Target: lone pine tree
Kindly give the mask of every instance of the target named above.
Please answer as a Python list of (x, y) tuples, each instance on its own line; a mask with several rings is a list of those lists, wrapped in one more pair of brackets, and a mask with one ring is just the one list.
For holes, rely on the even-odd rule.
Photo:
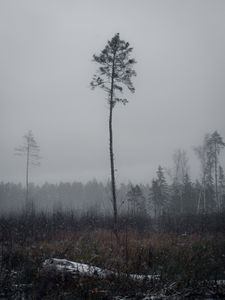
[(127, 87), (130, 92), (134, 93), (135, 89), (131, 80), (132, 77), (137, 75), (132, 66), (136, 63), (135, 59), (131, 58), (130, 57), (133, 48), (131, 48), (129, 43), (121, 40), (118, 32), (106, 45), (99, 55), (93, 55), (93, 61), (98, 63), (99, 67), (97, 71), (93, 77), (91, 84), (92, 89), (99, 87), (104, 90), (107, 94), (107, 99), (109, 106), (109, 145), (110, 159), (111, 179), (112, 201), (113, 205), (114, 223), (114, 230), (117, 231), (117, 215), (118, 217), (117, 206), (116, 189), (114, 159), (113, 144), (112, 114), (113, 109), (117, 103), (123, 103), (124, 105), (129, 101), (125, 98), (118, 97), (119, 93), (123, 93), (123, 88)]

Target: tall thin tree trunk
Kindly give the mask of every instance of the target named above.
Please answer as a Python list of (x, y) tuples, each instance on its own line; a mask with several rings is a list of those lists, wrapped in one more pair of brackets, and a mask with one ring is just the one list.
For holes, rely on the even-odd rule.
[(117, 228), (117, 207), (116, 190), (115, 173), (114, 160), (113, 147), (113, 143), (112, 124), (112, 106), (110, 103), (110, 107), (109, 124), (109, 128), (110, 152), (110, 157), (111, 175), (111, 179), (112, 197), (113, 204), (114, 218), (114, 223), (115, 231)]
[(217, 167), (217, 146), (215, 141), (215, 190), (216, 200), (216, 204), (218, 208), (218, 210), (220, 210), (218, 198), (218, 182)]
[(30, 152), (29, 154), (30, 149), (29, 148), (29, 144), (27, 147), (27, 155), (26, 170), (26, 201), (25, 206), (26, 204), (26, 210), (28, 209), (29, 203), (29, 189), (28, 191), (29, 187), (29, 156)]
[[(112, 200), (113, 204), (114, 227), (114, 231), (117, 236), (117, 222), (118, 216), (117, 207), (116, 190), (115, 171), (114, 162), (113, 143), (113, 139), (112, 120), (112, 115), (114, 103), (113, 104), (114, 88), (114, 61), (113, 59), (112, 72), (111, 82), (110, 97), (110, 101), (109, 106), (110, 104), (109, 121), (109, 145), (110, 157), (111, 177)], [(115, 60), (115, 56), (114, 54), (114, 58)]]
[(206, 212), (206, 190), (205, 185), (206, 187), (205, 180), (205, 175), (204, 173), (203, 182), (203, 210), (205, 214)]

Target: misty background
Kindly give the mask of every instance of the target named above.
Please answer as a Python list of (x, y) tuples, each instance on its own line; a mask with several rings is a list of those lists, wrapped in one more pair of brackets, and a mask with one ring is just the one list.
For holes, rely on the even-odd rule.
[[(98, 54), (115, 33), (119, 32), (122, 39), (129, 41), (133, 49), (133, 56), (137, 61), (135, 68), (138, 76), (134, 79), (135, 94), (126, 94), (129, 101), (127, 106), (117, 105), (113, 117), (116, 176), (118, 182), (150, 183), (159, 164), (166, 168), (172, 168), (172, 155), (176, 149), (184, 149), (189, 157), (190, 173), (194, 178), (199, 176), (199, 165), (192, 148), (201, 144), (206, 133), (211, 133), (216, 130), (225, 138), (224, 114), (225, 110), (225, 37), (225, 4), (224, 0), (175, 1), (85, 0), (44, 1), (22, 0), (1, 0), (0, 5), (0, 138), (0, 181), (7, 182), (24, 183), (25, 173), (25, 160), (14, 155), (14, 148), (22, 144), (22, 137), (31, 129), (39, 146), (42, 158), (40, 167), (31, 169), (30, 181), (39, 184), (46, 182), (55, 183), (68, 181), (87, 182), (93, 178), (106, 183), (110, 177), (108, 143), (108, 109), (104, 94), (101, 90), (91, 91), (89, 84), (97, 67), (92, 61), (93, 53)], [(221, 156), (224, 165), (224, 152)]]

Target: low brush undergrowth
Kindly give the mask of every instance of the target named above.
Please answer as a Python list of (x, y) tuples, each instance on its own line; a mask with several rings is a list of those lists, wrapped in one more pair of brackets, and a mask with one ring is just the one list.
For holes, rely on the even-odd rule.
[[(32, 228), (26, 225), (26, 220), (18, 218), (15, 220), (7, 218), (1, 219), (1, 248), (0, 283), (1, 289), (10, 295), (14, 292), (13, 287), (26, 284), (31, 284), (32, 293), (37, 293), (43, 297), (58, 295), (65, 292), (82, 295), (83, 299), (100, 299), (106, 297), (106, 291), (110, 291), (110, 293), (142, 291), (158, 289), (169, 283), (175, 282), (178, 288), (196, 285), (200, 282), (221, 279), (225, 279), (225, 237), (223, 233), (213, 234), (209, 232), (199, 233), (187, 233), (183, 234), (172, 232), (162, 232), (154, 230), (150, 227), (142, 232), (138, 229), (130, 228), (128, 224), (119, 230), (119, 242), (109, 228), (101, 228), (93, 226), (74, 226), (65, 224), (59, 227), (53, 227), (50, 219), (46, 218), (43, 224), (45, 229), (40, 228), (41, 221), (34, 220)], [(42, 267), (43, 260), (51, 257), (63, 258), (96, 266), (114, 271), (119, 274), (123, 273), (160, 275), (160, 280), (153, 282), (135, 282), (123, 277), (101, 279), (82, 277), (75, 279), (68, 274), (61, 276), (54, 274), (47, 276)], [(33, 219), (38, 217), (33, 215)], [(23, 226), (18, 222), (23, 222)]]

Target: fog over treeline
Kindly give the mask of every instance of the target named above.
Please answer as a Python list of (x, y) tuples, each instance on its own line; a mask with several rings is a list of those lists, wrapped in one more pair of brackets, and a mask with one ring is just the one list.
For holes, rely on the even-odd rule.
[[(184, 150), (176, 150), (172, 158), (173, 164), (172, 168), (168, 169), (159, 165), (155, 172), (155, 176), (149, 180), (149, 184), (137, 184), (133, 182), (117, 184), (118, 209), (119, 213), (123, 213), (135, 215), (149, 215), (154, 217), (158, 217), (166, 213), (174, 214), (185, 213), (222, 212), (225, 208), (225, 180), (222, 156), (225, 145), (223, 139), (217, 131), (205, 136), (202, 143), (193, 149), (199, 161), (199, 175), (197, 180), (191, 177), (190, 172), (190, 167), (187, 154)], [(110, 214), (112, 212), (111, 189), (110, 181), (103, 183), (94, 179), (85, 183), (76, 181), (72, 182), (49, 183), (47, 182), (41, 185), (29, 183), (29, 197), (26, 198), (27, 191), (25, 186), (20, 183), (0, 182), (0, 205), (1, 213), (20, 212), (30, 208), (34, 211), (45, 211), (52, 212), (68, 210), (78, 213)]]
[[(66, 210), (83, 211), (91, 210), (95, 212), (101, 212), (110, 210), (110, 189), (109, 185), (98, 182), (95, 179), (86, 183), (76, 182), (62, 182), (58, 184), (44, 183), (46, 184), (40, 185), (30, 184), (30, 196), (33, 204), (36, 209), (40, 209), (52, 211), (64, 209)], [(25, 200), (25, 193), (26, 191), (22, 184), (8, 183), (2, 183), (0, 184), (1, 206), (1, 211), (15, 211), (13, 212), (20, 211), (24, 208)], [(121, 185), (118, 191), (122, 198), (128, 189), (128, 185)]]

